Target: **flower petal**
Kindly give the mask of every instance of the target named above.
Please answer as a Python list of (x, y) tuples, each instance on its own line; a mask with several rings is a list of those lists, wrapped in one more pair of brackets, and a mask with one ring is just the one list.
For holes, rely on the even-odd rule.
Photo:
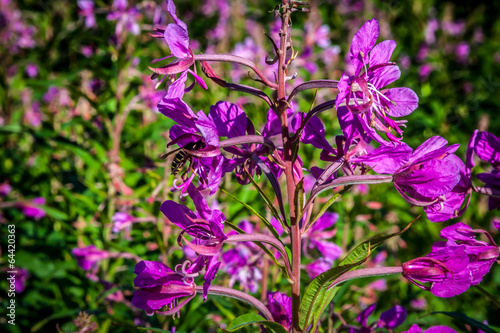
[(388, 63), (395, 48), (397, 44), (394, 40), (386, 40), (374, 46), (370, 53), (369, 67), (380, 64)]
[(223, 101), (219, 101), (214, 105), (210, 107), (209, 117), (212, 119), (216, 126), (220, 136), (224, 136), (230, 138), (239, 136), (243, 136), (246, 134), (247, 124), (247, 117), (243, 109), (235, 104), (229, 102)]
[(380, 28), (377, 20), (374, 18), (366, 22), (356, 33), (353, 38), (350, 48), (350, 57), (352, 62), (355, 67), (356, 71), (355, 75), (358, 75), (360, 71), (363, 66), (363, 61), (366, 65), (368, 63), (369, 53), (374, 46), (378, 37), (380, 32)]
[(386, 91), (384, 95), (388, 98), (395, 103), (390, 103), (385, 100), (380, 100), (389, 107), (389, 111), (387, 112), (390, 116), (397, 117), (402, 117), (411, 114), (418, 106), (419, 101), (418, 97), (414, 91), (408, 88), (392, 88)]

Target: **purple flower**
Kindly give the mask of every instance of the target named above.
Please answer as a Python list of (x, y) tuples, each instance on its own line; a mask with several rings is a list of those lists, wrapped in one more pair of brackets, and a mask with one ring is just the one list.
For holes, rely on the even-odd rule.
[[(357, 133), (361, 134), (365, 141), (369, 142), (372, 138), (381, 143), (386, 143), (373, 128), (385, 133), (390, 140), (397, 142), (401, 140), (390, 133), (393, 128), (399, 135), (403, 135), (399, 124), (387, 116), (400, 117), (408, 115), (418, 107), (418, 97), (410, 88), (393, 88), (380, 90), (400, 77), (400, 70), (395, 64), (389, 61), (397, 42), (389, 40), (374, 45), (379, 35), (379, 25), (376, 18), (366, 22), (354, 36), (350, 49), (350, 59), (354, 67), (354, 76), (343, 74), (338, 85), (339, 92), (336, 99), (336, 108), (340, 118), (345, 117), (353, 123)], [(343, 133), (347, 138), (353, 134)], [(341, 125), (345, 133), (344, 127), (341, 121)]]
[(268, 302), (267, 306), (276, 322), (282, 325), (286, 329), (288, 330), (292, 323), (292, 314), (291, 309), (292, 305), (291, 302), (291, 298), (279, 292), (270, 292), (267, 294)]
[(89, 270), (95, 267), (99, 261), (103, 260), (109, 257), (110, 255), (108, 251), (98, 249), (95, 245), (91, 245), (81, 248), (75, 248), (71, 251), (77, 260), (78, 265), (84, 270)]
[[(412, 283), (425, 290), (430, 290), (435, 296), (442, 297), (450, 297), (455, 296), (464, 292), (472, 285), (476, 285), (480, 283), (483, 277), (489, 270), (499, 255), (499, 250), (489, 234), (481, 230), (474, 230), (469, 226), (460, 222), (442, 229), (440, 237), (448, 241), (442, 241), (436, 242), (433, 246), (433, 251), (425, 257), (421, 258), (417, 258), (403, 264), (403, 276), (407, 278)], [(488, 238), (491, 243), (475, 240), (475, 233), (484, 233)], [(430, 288), (418, 282), (415, 280), (432, 283)]]
[(407, 309), (399, 305), (396, 305), (387, 311), (382, 313), (379, 320), (372, 323), (373, 324), (368, 325), (368, 319), (374, 311), (376, 307), (376, 303), (369, 306), (358, 315), (357, 320), (361, 325), (361, 327), (348, 326), (349, 332), (354, 333), (356, 332), (365, 333), (375, 332), (378, 328), (385, 328), (389, 330), (393, 330), (399, 326), (405, 321), (407, 314)]
[(18, 293), (22, 293), (25, 289), (26, 281), (29, 277), (30, 276), (27, 269), (21, 268), (17, 268), (13, 269), (9, 269), (9, 271), (14, 271), (15, 279), (15, 292)]
[[(178, 243), (182, 238), (189, 247), (199, 255), (197, 259), (193, 262), (187, 261), (182, 266), (181, 274), (192, 276), (196, 276), (199, 271), (206, 268), (203, 296), (205, 301), (207, 296), (209, 287), (217, 272), (221, 263), (217, 261), (217, 256), (224, 242), (227, 238), (223, 231), (223, 223), (225, 216), (218, 210), (211, 210), (201, 195), (191, 187), (190, 190), (190, 196), (194, 201), (198, 213), (194, 213), (185, 206), (172, 201), (165, 201), (160, 208), (164, 215), (174, 224), (181, 228), (182, 231), (178, 238)], [(185, 233), (192, 237), (192, 241), (186, 240)]]
[[(240, 282), (240, 287), (246, 291), (252, 293), (257, 293), (259, 286), (259, 282), (262, 278), (262, 274), (258, 266), (259, 266), (261, 262), (262, 254), (257, 246), (250, 242), (243, 242), (235, 244), (234, 249), (230, 249), (222, 253), (222, 270), (230, 275), (229, 287), (233, 287), (236, 281)], [(253, 233), (254, 229), (253, 225), (248, 221), (243, 221), (237, 226), (248, 234)], [(236, 234), (236, 232), (231, 232), (231, 234)]]
[(5, 182), (0, 184), (0, 196), (7, 196), (10, 192), (12, 189), (8, 182), (9, 181), (5, 181)]
[(123, 31), (127, 31), (134, 35), (139, 35), (140, 31), (140, 27), (137, 22), (140, 17), (140, 12), (134, 7), (127, 8), (128, 6), (128, 0), (114, 0), (111, 11), (107, 16), (107, 20), (112, 21), (117, 21), (115, 29), (115, 36), (122, 36)]
[(334, 243), (327, 241), (333, 237), (336, 233), (336, 229), (326, 231), (326, 229), (330, 228), (338, 221), (338, 214), (326, 212), (311, 226), (303, 236), (305, 240), (304, 247), (304, 253), (307, 249), (310, 250), (317, 249), (320, 253), (322, 257), (333, 261), (339, 258), (342, 253), (342, 249)]
[(92, 0), (77, 0), (77, 4), (80, 9), (80, 10), (79, 14), (84, 17), (85, 17), (85, 24), (86, 28), (93, 28), (97, 27), (97, 26), (94, 13), (94, 1)]
[(37, 197), (39, 198), (35, 198), (30, 202), (24, 202), (19, 204), (19, 206), (23, 212), (26, 217), (31, 218), (38, 220), (42, 218), (46, 215), (46, 213), (43, 209), (38, 206), (41, 205), (45, 205), (46, 201), (44, 197)]
[(457, 61), (463, 64), (466, 64), (469, 57), (470, 52), (470, 48), (467, 42), (463, 41), (459, 43), (456, 48), (456, 55)]
[[(163, 263), (150, 261), (141, 261), (136, 266), (134, 272), (137, 276), (134, 280), (134, 286), (141, 289), (135, 291), (133, 296), (132, 303), (135, 307), (145, 310), (148, 315), (151, 315), (161, 309), (166, 306), (168, 314), (172, 314), (176, 312), (191, 299), (196, 294), (195, 287), (192, 278), (186, 277), (175, 272)], [(180, 305), (179, 299), (184, 297), (188, 297)]]
[(310, 278), (313, 279), (315, 278), (322, 273), (333, 267), (333, 262), (335, 261), (327, 258), (320, 258), (316, 260), (307, 265), (305, 269)]
[[(158, 77), (158, 75), (165, 75), (160, 81), (157, 86), (168, 77), (172, 82), (167, 94), (168, 98), (182, 98), (183, 93), (192, 89), (196, 83), (205, 89), (208, 89), (202, 78), (189, 69), (194, 63), (194, 54), (190, 47), (190, 43), (186, 24), (176, 16), (176, 9), (173, 0), (167, 0), (167, 10), (174, 20), (174, 23), (169, 24), (165, 30), (160, 29), (156, 29), (152, 36), (156, 38), (164, 38), (170, 49), (172, 55), (152, 61), (157, 62), (174, 56), (175, 60), (166, 66), (158, 68), (148, 67), (155, 73), (152, 77)], [(194, 76), (195, 82), (188, 88), (184, 90), (184, 84), (186, 80), (186, 75), (188, 72)], [(173, 94), (171, 91), (173, 85), (176, 91), (182, 90), (182, 94)], [(175, 74), (180, 73), (179, 79), (175, 79)]]
[(28, 77), (32, 78), (37, 76), (38, 74), (38, 68), (36, 64), (30, 63), (28, 65), (27, 63), (25, 70)]
[(113, 223), (112, 233), (118, 233), (119, 231), (128, 227), (131, 226), (134, 221), (134, 217), (133, 217), (126, 213), (120, 212), (116, 212), (111, 219)]
[[(500, 190), (500, 138), (488, 132), (478, 132), (476, 131), (472, 137), (469, 146), (468, 154), (473, 149), (477, 156), (484, 161), (491, 163), (493, 170), (488, 173), (481, 173), (476, 176), (479, 180), (485, 183), (485, 187), (497, 190)], [(500, 199), (490, 195), (489, 202), (489, 210), (500, 209)]]
[[(459, 333), (449, 327), (445, 326), (433, 326), (424, 331), (423, 332), (424, 333)], [(417, 324), (413, 324), (408, 331), (401, 332), (404, 333), (422, 333), (422, 331), (422, 330)]]
[(159, 111), (179, 124), (171, 127), (169, 134), (172, 140), (166, 147), (177, 144), (181, 147), (200, 141), (205, 144), (205, 148), (197, 150), (198, 153), (204, 153), (206, 157), (200, 158), (192, 157), (189, 170), (194, 170), (190, 175), (187, 172), (181, 175), (182, 181), (181, 185), (174, 181), (174, 189), (181, 190), (181, 196), (183, 196), (197, 174), (202, 182), (198, 190), (201, 191), (208, 191), (212, 196), (217, 190), (224, 172), (222, 163), (224, 159), (220, 152), (219, 145), (219, 136), (216, 125), (212, 119), (206, 116), (204, 112), (200, 111), (196, 114), (191, 110), (187, 104), (178, 98), (168, 99), (170, 98), (164, 97), (158, 106)]
[(33, 127), (37, 128), (41, 126), (42, 122), (42, 113), (40, 107), (40, 102), (36, 101), (29, 105), (25, 112), (23, 121)]

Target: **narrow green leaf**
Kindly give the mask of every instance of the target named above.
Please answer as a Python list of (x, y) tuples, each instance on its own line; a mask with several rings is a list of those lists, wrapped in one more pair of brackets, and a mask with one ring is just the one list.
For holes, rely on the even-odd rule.
[(273, 215), (282, 225), (285, 231), (287, 229), (286, 225), (282, 219), (278, 211), (273, 204), (273, 202), (260, 187), (255, 181), (251, 175), (245, 167), (245, 170), (248, 177), (252, 183), (266, 203), (268, 207), (271, 211)]
[(312, 220), (308, 228), (309, 228), (325, 213), (328, 208), (344, 194), (353, 186), (349, 185), (345, 187), (341, 191), (337, 193), (328, 200), (327, 203), (322, 206), (320, 210)]
[(373, 249), (381, 245), (384, 241), (400, 234), (406, 231), (416, 219), (409, 224), (409, 225), (399, 232), (383, 236), (376, 236), (363, 242), (350, 251), (348, 255), (339, 263), (337, 267), (331, 269), (321, 274), (313, 280), (307, 288), (300, 306), (300, 326), (304, 329), (309, 326), (312, 322), (317, 323), (321, 315), (326, 307), (331, 301), (340, 288), (340, 285), (328, 290), (329, 285), (335, 279), (344, 273), (362, 264), (368, 257)]
[(483, 323), (469, 317), (463, 313), (459, 312), (433, 312), (430, 314), (443, 314), (450, 317), (463, 321), (467, 324), (483, 331), (486, 333), (497, 333), (497, 332), (487, 325), (483, 324)]
[(295, 216), (303, 217), (301, 216), (303, 216), (304, 198), (304, 191), (303, 187), (304, 179), (303, 177), (296, 186), (295, 191), (294, 198), (295, 212)]
[(66, 221), (69, 219), (69, 218), (67, 214), (59, 210), (52, 207), (46, 206), (40, 206), (40, 208), (44, 210), (46, 213), (48, 215), (52, 217), (57, 220)]
[(255, 216), (259, 217), (271, 232), (275, 238), (279, 239), (279, 236), (277, 232), (270, 222), (256, 210), (254, 208), (240, 200), (225, 190), (221, 188), (222, 191), (229, 196), (240, 203), (241, 204), (246, 208), (252, 212)]
[(261, 316), (257, 314), (253, 313), (249, 313), (238, 317), (231, 322), (224, 331), (230, 332), (234, 332), (242, 328), (251, 324), (257, 324), (265, 326), (268, 330), (268, 332), (277, 333), (288, 333), (288, 331), (281, 325), (275, 322), (267, 321)]

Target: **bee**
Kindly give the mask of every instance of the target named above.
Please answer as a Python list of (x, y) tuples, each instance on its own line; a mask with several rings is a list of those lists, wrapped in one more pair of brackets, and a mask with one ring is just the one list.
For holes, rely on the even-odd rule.
[(197, 140), (199, 141), (189, 143), (182, 147), (162, 155), (160, 158), (165, 159), (170, 155), (176, 153), (173, 159), (171, 166), (171, 174), (175, 176), (179, 173), (179, 171), (183, 168), (187, 161), (191, 161), (192, 156), (188, 151), (195, 151), (203, 149), (207, 146), (202, 140)]

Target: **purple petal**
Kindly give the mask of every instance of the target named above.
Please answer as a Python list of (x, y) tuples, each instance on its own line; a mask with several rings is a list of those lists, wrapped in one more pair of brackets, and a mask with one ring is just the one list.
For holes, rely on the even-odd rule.
[(492, 163), (500, 163), (500, 139), (494, 135), (488, 132), (478, 132), (476, 139), (475, 151), (478, 156), (483, 160)]
[(368, 77), (368, 81), (374, 85), (378, 90), (394, 82), (400, 78), (401, 74), (399, 67), (395, 65), (385, 66), (377, 69), (369, 73)]
[(137, 276), (134, 281), (134, 286), (140, 288), (149, 288), (159, 286), (165, 284), (166, 282), (164, 278), (172, 274), (172, 280), (182, 281), (182, 276), (174, 273), (174, 271), (164, 264), (160, 262), (152, 261), (140, 261), (136, 266), (134, 272)]
[(461, 222), (446, 227), (441, 230), (440, 237), (447, 240), (458, 241), (466, 241), (475, 240), (476, 235), (472, 230), (470, 226)]
[(311, 144), (315, 147), (319, 149), (324, 149), (333, 153), (333, 149), (326, 139), (325, 136), (325, 132), (324, 125), (318, 117), (314, 116), (308, 121), (305, 127), (301, 137), (301, 141), (306, 144)]
[(368, 61), (369, 53), (374, 46), (379, 35), (380, 31), (379, 25), (377, 20), (374, 18), (366, 22), (356, 33), (353, 38), (350, 49), (350, 57), (356, 69), (356, 75), (358, 75), (360, 71), (363, 66), (363, 60), (367, 65)]
[(313, 225), (310, 230), (311, 230), (311, 232), (324, 230), (330, 228), (337, 222), (339, 215), (336, 213), (325, 212)]
[(413, 324), (408, 331), (402, 332), (403, 333), (421, 333), (422, 331), (422, 330), (417, 324)]
[(445, 160), (431, 160), (431, 161), (424, 163), (421, 168), (412, 172), (397, 180), (398, 185), (406, 185), (411, 186), (422, 196), (431, 198), (440, 196), (450, 192), (460, 179), (459, 167), (453, 161)]
[(414, 91), (408, 88), (391, 88), (384, 93), (385, 96), (395, 103), (395, 105), (384, 100), (384, 102), (389, 108), (388, 114), (393, 117), (402, 117), (411, 114), (418, 106), (419, 99), (418, 98)]
[(176, 122), (189, 128), (194, 128), (197, 117), (188, 105), (183, 101), (178, 98), (171, 99), (163, 98), (161, 102), (158, 105), (158, 110), (163, 114)]
[(392, 174), (408, 162), (413, 149), (404, 143), (393, 146), (382, 146), (372, 151), (368, 155), (351, 158), (351, 162), (362, 163), (373, 168), (374, 171), (381, 174)]
[(216, 256), (213, 256), (207, 266), (208, 266), (207, 270), (204, 276), (205, 280), (203, 284), (203, 298), (206, 302), (209, 289), (210, 286), (218, 271), (221, 264), (221, 262), (218, 262)]
[(381, 326), (389, 329), (393, 329), (401, 325), (405, 320), (407, 315), (407, 311), (405, 307), (398, 305), (396, 305), (387, 311), (383, 312), (380, 316), (379, 324), (381, 324)]
[(175, 81), (168, 86), (167, 95), (163, 98), (168, 99), (172, 99), (176, 98), (180, 99), (184, 96), (185, 90), (185, 83), (187, 79), (187, 71), (183, 71)]
[(331, 242), (314, 240), (311, 240), (311, 245), (312, 245), (318, 249), (318, 250), (322, 255), (324, 257), (333, 261), (339, 258), (342, 254), (342, 249), (337, 245)]
[(358, 315), (357, 320), (363, 327), (367, 327), (367, 322), (368, 318), (373, 312), (375, 309), (376, 305), (375, 303), (371, 305), (364, 310)]
[(213, 121), (217, 127), (217, 132), (218, 130), (220, 136), (224, 136), (230, 138), (239, 136), (243, 136), (246, 134), (247, 124), (247, 118), (245, 112), (238, 106), (229, 102), (221, 101), (210, 107), (209, 116)]
[(204, 139), (207, 144), (215, 147), (219, 147), (219, 137), (218, 133), (217, 128), (212, 119), (208, 118), (202, 110), (197, 113), (198, 120), (195, 122), (197, 127), (202, 135)]
[(167, 10), (174, 20), (174, 22), (182, 27), (187, 31), (187, 27), (185, 23), (178, 18), (176, 14), (176, 8), (174, 3), (173, 0), (167, 0)]
[(187, 216), (191, 217), (192, 219), (196, 219), (197, 217), (194, 213), (185, 206), (170, 200), (168, 200), (161, 205), (160, 209), (165, 216), (173, 223), (182, 229), (184, 229), (194, 224)]
[(410, 159), (410, 163), (414, 164), (426, 161), (434, 158), (438, 158), (446, 154), (450, 154), (456, 151), (459, 145), (452, 145), (449, 147), (445, 147), (448, 143), (443, 137), (435, 136), (430, 138), (423, 143), (417, 148), (414, 151)]
[(370, 57), (369, 66), (371, 67), (375, 65), (388, 63), (394, 50), (397, 45), (395, 41), (391, 40), (386, 40), (374, 46), (370, 53)]
[(164, 33), (164, 37), (169, 47), (171, 52), (176, 58), (181, 59), (190, 58), (189, 45), (189, 38), (188, 33), (186, 29), (177, 24), (172, 23), (167, 26)]
[(449, 327), (445, 326), (433, 326), (423, 332), (424, 333), (458, 333), (458, 332)]

